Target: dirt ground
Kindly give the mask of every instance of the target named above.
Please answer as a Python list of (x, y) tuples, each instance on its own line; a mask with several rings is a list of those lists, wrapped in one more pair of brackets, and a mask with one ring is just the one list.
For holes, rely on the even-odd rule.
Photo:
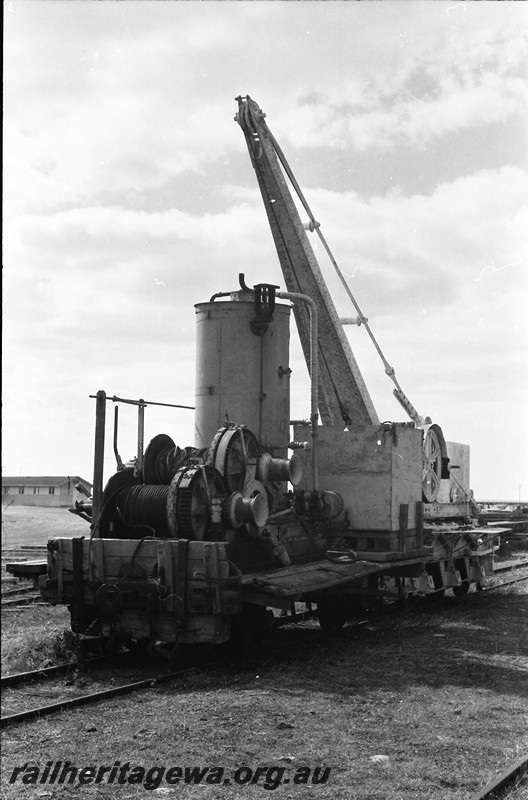
[[(345, 628), (341, 636), (321, 636), (316, 622), (304, 623), (293, 632), (281, 629), (275, 638), (282, 650), (278, 657), (264, 644), (243, 663), (229, 662), (217, 672), (154, 687), (144, 692), (10, 727), (3, 731), (2, 798), (138, 798), (147, 795), (215, 800), (264, 797), (270, 792), (283, 800), (468, 800), (483, 786), (528, 751), (528, 587), (525, 581), (500, 590), (410, 606), (368, 626)], [(15, 640), (22, 659), (25, 646), (36, 648), (31, 629), (50, 642), (69, 624), (65, 608), (40, 608), (3, 614), (3, 640), (7, 647)], [(91, 771), (84, 773), (87, 783), (22, 782), (22, 777), (39, 782), (47, 763), (51, 771), (60, 760), (61, 771), (67, 761), (79, 769), (109, 767), (97, 784)], [(20, 770), (15, 783), (9, 782), (16, 767), (39, 768), (40, 772)], [(516, 790), (515, 800), (528, 797), (527, 787)], [(118, 671), (106, 678), (109, 685), (120, 680)], [(88, 692), (92, 677), (79, 676)]]

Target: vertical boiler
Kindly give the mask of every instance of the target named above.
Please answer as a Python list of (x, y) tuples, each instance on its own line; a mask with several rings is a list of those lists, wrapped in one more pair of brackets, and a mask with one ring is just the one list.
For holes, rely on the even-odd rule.
[(227, 422), (246, 426), (257, 438), (262, 448), (269, 450), (275, 456), (286, 457), (289, 438), (290, 402), (289, 333), (290, 305), (275, 303), (271, 320), (264, 326), (255, 325), (256, 311), (250, 294), (234, 292), (228, 300), (196, 304), (196, 340), (197, 344), (195, 398), (195, 447), (200, 448), (208, 447), (217, 430)]

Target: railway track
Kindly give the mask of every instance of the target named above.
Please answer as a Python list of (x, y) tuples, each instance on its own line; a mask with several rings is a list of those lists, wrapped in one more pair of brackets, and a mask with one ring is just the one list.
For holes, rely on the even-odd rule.
[(33, 607), (34, 606), (43, 606), (48, 604), (40, 600), (40, 595), (33, 595), (29, 596), (9, 599), (1, 602), (1, 609), (13, 610)]
[[(279, 657), (285, 657), (285, 653), (293, 644), (296, 652), (307, 648), (312, 649), (315, 643), (329, 638), (321, 630), (315, 629), (310, 632), (309, 640), (300, 641), (299, 630), (293, 632), (281, 632), (281, 642), (265, 648), (265, 655), (251, 650), (234, 659), (232, 655), (227, 656), (217, 652), (214, 660), (202, 661), (170, 671), (160, 671), (143, 678), (109, 688), (69, 697), (18, 712), (5, 714), (0, 721), (1, 727), (52, 714), (62, 710), (93, 704), (118, 696), (144, 690), (191, 675), (197, 676), (206, 672), (224, 672), (227, 667), (231, 676), (240, 668), (247, 669), (256, 657), (260, 668), (264, 661), (268, 662)], [(25, 687), (33, 682), (48, 678), (52, 679), (74, 671), (79, 667), (97, 667), (109, 662), (114, 656), (104, 656), (81, 663), (68, 663), (27, 672), (6, 676), (1, 679), (2, 691), (18, 686)], [(57, 694), (61, 689), (60, 685), (51, 690)], [(121, 653), (118, 657), (130, 657), (130, 653)], [(286, 624), (281, 620), (281, 626)]]
[(480, 591), (492, 591), (509, 585), (528, 580), (528, 576), (524, 576), (522, 577), (516, 578), (506, 581), (500, 583), (495, 585), (484, 587)]
[[(2, 549), (2, 581), (1, 604), (2, 610), (16, 610), (19, 608), (29, 608), (35, 605), (46, 605), (40, 602), (40, 594), (33, 583), (29, 585), (15, 586), (17, 579), (5, 576), (4, 567), (5, 563), (15, 560), (19, 560), (22, 564), (26, 561), (40, 558), (45, 559), (47, 550), (46, 545), (23, 545), (17, 548), (11, 547)], [(8, 586), (13, 588), (3, 588)]]
[(521, 788), (521, 781), (524, 788), (528, 783), (528, 755), (524, 755), (509, 767), (501, 774), (491, 781), (476, 794), (471, 797), (470, 800), (498, 800), (499, 798), (505, 798), (504, 792)]
[(61, 664), (48, 666), (29, 671), (3, 676), (0, 679), (0, 687), (2, 690), (20, 684), (26, 684), (36, 680), (47, 678), (51, 678), (67, 674), (69, 672), (74, 672), (80, 668), (95, 667), (110, 663), (129, 653), (125, 654), (114, 654), (100, 656), (79, 662), (75, 657)]
[(41, 599), (40, 593), (36, 587), (32, 584), (30, 585), (24, 585), (11, 588), (5, 588), (2, 585), (1, 600), (1, 609), (19, 605), (23, 606), (34, 603), (38, 603)]
[(27, 587), (22, 587), (4, 590), (2, 592), (2, 598), (21, 595), (31, 594), (35, 594), (36, 591), (34, 586), (25, 586)]
[(523, 567), (528, 566), (528, 559), (525, 559), (521, 561), (508, 562), (507, 564), (499, 564), (494, 567), (494, 571), (495, 573), (499, 572), (508, 571)]
[[(503, 565), (500, 564), (495, 567), (494, 574), (510, 572), (524, 567), (528, 567), (528, 559), (524, 559), (520, 561), (511, 562)], [(496, 584), (482, 587), (480, 591), (493, 591), (500, 588), (520, 582), (524, 581), (528, 579), (528, 575), (509, 579)]]
[[(36, 707), (2, 717), (0, 721), (0, 728), (32, 718), (45, 716), (63, 710), (96, 703), (100, 701), (142, 690), (176, 679), (197, 671), (197, 667), (188, 667), (168, 673), (160, 673), (144, 679), (106, 689), (62, 699), (56, 702)], [(12, 679), (20, 676), (7, 676)]]
[(29, 555), (31, 557), (45, 555), (47, 551), (47, 545), (22, 545), (18, 547), (8, 547), (2, 548), (2, 558), (9, 558)]

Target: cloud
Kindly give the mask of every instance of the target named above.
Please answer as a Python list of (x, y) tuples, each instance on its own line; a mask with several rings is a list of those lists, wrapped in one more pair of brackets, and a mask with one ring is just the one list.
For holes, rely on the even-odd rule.
[[(277, 125), (277, 133), (297, 147), (355, 148), (361, 153), (374, 149), (387, 149), (404, 144), (419, 144), (442, 135), (508, 119), (525, 118), (528, 93), (526, 83), (528, 35), (518, 14), (497, 16), (492, 9), (470, 9), (464, 19), (443, 17), (430, 5), (422, 13), (435, 14), (437, 23), (424, 28), (422, 14), (415, 3), (405, 14), (398, 3), (397, 14), (385, 4), (383, 11), (392, 16), (394, 28), (387, 24), (380, 27), (375, 45), (377, 59), (370, 67), (368, 74), (361, 70), (352, 75), (345, 69), (341, 77), (323, 88), (315, 85), (310, 92), (301, 92)], [(369, 32), (365, 30), (361, 46), (368, 46)]]
[[(349, 284), (364, 296), (375, 297), (378, 313), (391, 315), (402, 308), (412, 307), (416, 304), (441, 308), (467, 294), (485, 290), (486, 283), (476, 283), (486, 265), (516, 265), (500, 274), (501, 283), (505, 285), (525, 275), (528, 256), (526, 249), (526, 217), (528, 210), (527, 175), (517, 167), (504, 167), (497, 170), (485, 170), (438, 185), (433, 194), (408, 196), (390, 193), (383, 197), (365, 198), (354, 192), (332, 192), (322, 189), (310, 189), (308, 200), (341, 269), (350, 276)], [(324, 267), (327, 279), (344, 305), (343, 295), (316, 234), (310, 234), (310, 241)]]
[[(103, 340), (125, 343), (133, 337), (137, 321), (142, 319), (142, 346), (158, 341), (163, 329), (169, 338), (177, 338), (176, 319), (193, 329), (192, 304), (208, 299), (204, 294), (236, 288), (238, 272), (246, 272), (249, 283), (268, 279), (283, 284), (258, 190), (224, 186), (226, 205), (224, 212), (193, 214), (176, 209), (146, 212), (114, 206), (80, 208), (44, 216), (23, 216), (6, 226), (5, 288), (12, 300), (5, 310), (5, 341), (28, 344), (33, 335), (31, 325), (19, 324), (23, 318), (38, 320), (43, 342), (64, 349), (70, 331), (93, 343)], [(309, 199), (333, 252), (365, 314), (390, 321), (419, 307), (434, 315), (464, 300), (470, 309), (472, 302), (492, 314), (491, 305), (507, 306), (510, 296), (517, 305), (520, 285), (526, 280), (526, 176), (516, 167), (481, 172), (439, 185), (431, 195), (402, 196), (397, 194), (365, 199), (354, 192), (337, 193), (322, 189), (311, 190)], [(340, 312), (347, 317), (354, 313), (314, 233), (310, 238)], [(501, 296), (494, 300), (492, 287), (501, 286)]]
[[(488, 125), (514, 118), (524, 116), (528, 97), (528, 90), (524, 77), (486, 72), (482, 75), (472, 74), (465, 78), (452, 75), (449, 80), (437, 71), (433, 90), (427, 96), (415, 96), (412, 87), (393, 98), (387, 98), (383, 90), (378, 88), (376, 99), (370, 94), (354, 102), (347, 98), (317, 97), (308, 102), (302, 97), (297, 108), (289, 113), (290, 141), (294, 146), (317, 148), (323, 146), (340, 149), (352, 147), (361, 153), (374, 149), (384, 150), (407, 144), (415, 145), (456, 132), (469, 130), (483, 124)], [(415, 79), (410, 76), (411, 85)]]
[[(273, 101), (281, 108), (272, 128), (279, 137), (297, 147), (355, 148), (360, 152), (425, 141), (450, 131), (469, 130), (479, 124), (512, 118), (527, 103), (521, 63), (522, 35), (509, 15), (492, 25), (470, 14), (462, 26), (437, 13), (443, 24), (424, 28), (422, 13), (416, 7), (397, 14), (384, 7), (384, 24), (371, 23), (377, 16), (359, 18), (352, 8), (321, 15), (307, 3), (299, 4), (299, 14), (293, 4), (223, 4), (220, 16), (216, 4), (156, 4), (156, 15), (145, 4), (92, 4), (70, 10), (65, 4), (45, 3), (42, 8), (31, 5), (31, 17), (22, 3), (7, 16), (4, 125), (6, 214), (90, 204), (104, 192), (146, 191), (162, 186), (181, 173), (210, 171), (215, 163), (239, 147), (225, 99), (246, 87), (266, 106)], [(303, 75), (303, 81), (283, 82), (284, 68), (291, 61)], [(261, 84), (263, 72), (282, 85), (280, 100)], [(361, 39), (354, 35), (359, 21), (363, 21)], [(262, 39), (253, 35), (258, 24)], [(273, 51), (265, 42), (273, 38)]]
[(122, 356), (134, 361), (155, 361), (160, 347), (194, 339), (194, 303), (206, 301), (216, 291), (235, 290), (238, 286), (238, 274), (250, 264), (256, 272), (247, 278), (257, 280), (267, 273), (257, 271), (258, 259), (252, 258), (255, 234), (262, 222), (262, 212), (239, 203), (222, 213), (195, 215), (177, 210), (149, 213), (116, 207), (75, 209), (51, 215), (21, 217), (7, 225), (6, 266), (4, 276), (4, 288), (10, 299), (4, 310), (4, 341), (7, 348), (32, 348), (37, 328), (39, 345), (51, 353), (71, 362), (75, 361), (76, 341), (81, 342), (84, 362), (112, 362)]

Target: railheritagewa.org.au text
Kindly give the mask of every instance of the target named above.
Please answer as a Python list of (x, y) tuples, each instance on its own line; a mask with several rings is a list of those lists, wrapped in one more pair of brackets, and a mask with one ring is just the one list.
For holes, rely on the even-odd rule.
[(148, 767), (115, 760), (111, 766), (97, 765), (78, 766), (69, 761), (49, 761), (43, 766), (32, 764), (27, 762), (14, 768), (9, 779), (10, 784), (18, 783), (24, 785), (87, 785), (92, 784), (141, 785), (147, 790), (153, 791), (164, 785), (168, 786), (181, 784), (194, 785), (258, 785), (265, 790), (274, 790), (285, 784), (304, 786), (326, 785), (330, 777), (331, 768), (326, 766), (305, 766), (293, 767), (260, 765), (255, 767), (243, 766), (231, 770), (221, 766), (165, 766), (159, 765)]

